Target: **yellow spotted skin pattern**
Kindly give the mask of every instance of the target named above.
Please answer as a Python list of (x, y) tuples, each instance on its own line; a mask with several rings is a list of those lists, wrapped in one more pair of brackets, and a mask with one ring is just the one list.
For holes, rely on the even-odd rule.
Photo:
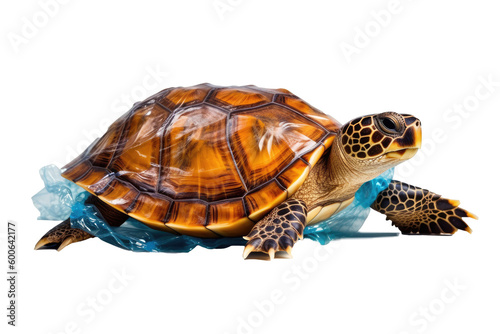
[(470, 228), (461, 218), (468, 217), (478, 219), (475, 215), (465, 210), (458, 207), (459, 201), (451, 200), (443, 198), (439, 195), (425, 189), (420, 188), (395, 180), (390, 183), (388, 188), (380, 193), (375, 202), (371, 205), (373, 209), (386, 215), (388, 220), (391, 220), (395, 226), (399, 228), (403, 234), (442, 235), (449, 235), (453, 234), (458, 230), (464, 230), (468, 232), (473, 232)]
[[(358, 118), (352, 121), (348, 125), (343, 128), (342, 144), (345, 152), (355, 158), (362, 159), (371, 159), (380, 155), (391, 146), (396, 148), (408, 145), (408, 138), (417, 141), (419, 133), (415, 132), (415, 127), (420, 127), (420, 121), (413, 116), (404, 114), (400, 115), (392, 113), (387, 113), (396, 118), (400, 122), (395, 122), (391, 124), (376, 124), (379, 118), (384, 117), (384, 113), (377, 117), (371, 115)], [(399, 133), (398, 130), (404, 130), (397, 127), (406, 124), (403, 134)], [(382, 133), (381, 128), (385, 129), (387, 127), (387, 133)]]

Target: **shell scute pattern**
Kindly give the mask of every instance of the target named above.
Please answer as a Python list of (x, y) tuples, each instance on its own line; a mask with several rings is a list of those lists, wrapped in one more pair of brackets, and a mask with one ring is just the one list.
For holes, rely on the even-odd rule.
[(139, 103), (112, 124), (106, 133), (77, 158), (65, 166), (64, 176), (99, 197), (106, 203), (156, 229), (203, 237), (246, 235), (256, 221), (296, 191), (338, 131), (341, 125), (331, 117), (310, 106), (286, 90), (263, 89), (254, 86), (224, 87), (203, 84), (197, 86), (166, 89)]

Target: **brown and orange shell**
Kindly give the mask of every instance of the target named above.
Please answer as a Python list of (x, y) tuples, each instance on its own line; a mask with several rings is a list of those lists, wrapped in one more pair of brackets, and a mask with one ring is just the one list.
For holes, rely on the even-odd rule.
[(65, 166), (62, 176), (74, 182), (113, 207), (144, 223), (154, 229), (200, 237), (245, 236), (255, 223), (273, 208), (288, 198), (302, 185), (309, 172), (332, 142), (341, 126), (336, 120), (316, 109), (285, 89), (264, 89), (253, 86), (225, 87), (202, 84), (197, 86), (166, 89), (140, 103), (135, 104), (132, 109), (113, 123), (105, 134), (73, 161)]

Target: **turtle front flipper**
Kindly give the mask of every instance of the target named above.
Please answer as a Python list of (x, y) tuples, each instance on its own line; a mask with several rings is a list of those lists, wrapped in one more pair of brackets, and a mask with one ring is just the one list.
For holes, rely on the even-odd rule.
[(67, 219), (50, 230), (39, 240), (35, 247), (35, 250), (44, 249), (56, 249), (57, 251), (61, 251), (64, 248), (70, 244), (88, 239), (93, 237), (92, 235), (82, 230), (71, 227), (70, 222), (70, 218)]
[(471, 233), (472, 231), (462, 218), (467, 217), (477, 219), (477, 216), (459, 207), (460, 201), (443, 198), (439, 195), (428, 190), (417, 187), (398, 181), (393, 180), (385, 190), (379, 193), (375, 201), (371, 207), (387, 216), (387, 220), (391, 220), (395, 226), (399, 228), (403, 234), (442, 235), (450, 235), (455, 233), (459, 229)]
[(270, 260), (275, 257), (283, 257), (287, 258), (291, 257), (291, 250), (298, 238), (302, 238), (306, 221), (307, 211), (306, 205), (303, 201), (295, 199), (291, 199), (276, 207), (267, 215), (262, 219), (256, 223), (248, 235), (244, 238), (248, 240), (243, 256), (246, 259), (261, 259)]

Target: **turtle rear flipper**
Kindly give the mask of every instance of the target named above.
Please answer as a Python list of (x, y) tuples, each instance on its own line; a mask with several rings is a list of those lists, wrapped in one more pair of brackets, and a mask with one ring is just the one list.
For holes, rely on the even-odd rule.
[[(88, 239), (94, 236), (80, 229), (71, 227), (70, 218), (67, 219), (50, 230), (41, 238), (35, 246), (35, 250), (44, 249), (53, 249), (60, 251), (70, 244)], [(111, 207), (95, 196), (91, 196), (87, 199), (86, 204), (91, 204), (95, 206), (108, 225), (117, 227), (121, 225), (129, 216)]]
[(375, 210), (385, 214), (389, 220), (405, 234), (440, 235), (452, 235), (459, 229), (472, 233), (471, 228), (461, 219), (467, 217), (477, 219), (477, 216), (459, 207), (460, 202), (456, 200), (452, 200), (444, 198), (428, 190), (417, 187), (398, 181), (393, 180), (386, 189), (378, 194), (377, 198), (371, 207)]
[(70, 222), (70, 218), (67, 219), (50, 230), (41, 238), (35, 246), (35, 250), (44, 249), (54, 249), (59, 251), (67, 246), (72, 243), (85, 240), (93, 237), (92, 235), (82, 230), (71, 227)]

